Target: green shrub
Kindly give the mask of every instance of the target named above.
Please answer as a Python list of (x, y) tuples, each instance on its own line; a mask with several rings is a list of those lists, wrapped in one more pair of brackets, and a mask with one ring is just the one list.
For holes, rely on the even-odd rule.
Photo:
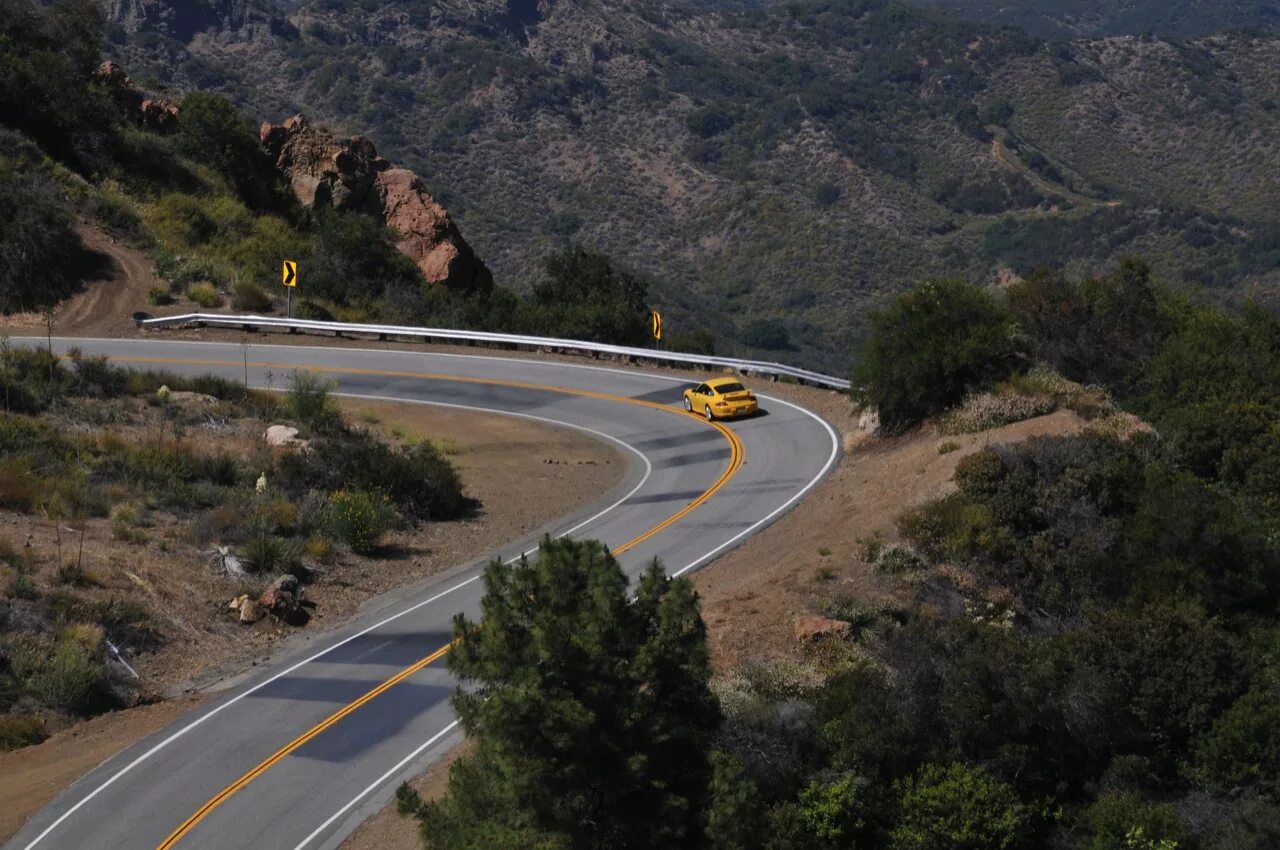
[(258, 312), (269, 311), (273, 305), (273, 301), (269, 294), (259, 285), (250, 281), (241, 281), (233, 285), (233, 303), (236, 309), (243, 311)]
[(208, 164), (226, 179), (233, 189), (246, 199), (256, 199), (262, 191), (258, 168), (261, 155), (257, 139), (247, 118), (241, 115), (225, 97), (195, 90), (182, 99), (179, 126), (175, 144), (178, 152), (196, 162)]
[(898, 298), (889, 308), (871, 313), (869, 339), (853, 377), (853, 398), (861, 405), (874, 407), (880, 414), (881, 427), (890, 433), (901, 432), (927, 417), (958, 403), (969, 392), (981, 391), (1011, 374), (1022, 359), (1022, 344), (1013, 318), (995, 296), (981, 288), (953, 281), (934, 281), (921, 285)]
[(153, 287), (148, 290), (147, 299), (148, 303), (154, 306), (165, 306), (173, 303), (173, 298), (168, 287), (162, 286)]
[(823, 842), (838, 842), (845, 846), (855, 846), (859, 843), (857, 839), (868, 830), (871, 805), (868, 800), (868, 783), (852, 775), (845, 775), (829, 782), (814, 779), (801, 791), (799, 799), (801, 817), (809, 834)]
[(242, 561), (250, 572), (261, 574), (297, 572), (301, 565), (303, 546), (301, 541), (277, 536), (269, 533), (253, 533), (239, 550)]
[(75, 229), (75, 216), (61, 187), (42, 170), (0, 155), (0, 192), (6, 200), (0, 210), (0, 314), (21, 310), (36, 310), (71, 294), (76, 284), (76, 262), (83, 245)]
[(88, 713), (100, 698), (106, 669), (100, 658), (101, 632), (97, 635), (98, 647), (77, 636), (65, 636), (59, 641), (53, 656), (38, 669), (27, 683), (27, 690), (45, 706), (75, 714)]
[(315, 431), (323, 431), (333, 428), (338, 422), (338, 408), (332, 394), (337, 385), (334, 381), (324, 378), (314, 372), (299, 370), (290, 374), (286, 403), (292, 415), (298, 422)]
[(12, 599), (34, 600), (38, 598), (39, 594), (30, 577), (24, 572), (19, 571), (14, 574), (11, 580), (8, 590), (8, 594)]
[(0, 714), (0, 752), (14, 750), (39, 743), (46, 738), (44, 721), (36, 715), (24, 714)]
[(1219, 793), (1236, 793), (1244, 789), (1256, 789), (1270, 795), (1280, 788), (1280, 706), (1273, 688), (1257, 687), (1238, 699), (1214, 724), (1211, 730), (1198, 741), (1196, 748), (1194, 774), (1202, 784)]
[(125, 502), (113, 506), (109, 513), (110, 526), (113, 538), (119, 541), (137, 543), (144, 541), (145, 537), (140, 527), (144, 519), (144, 508), (137, 503)]
[(1019, 801), (1009, 786), (994, 779), (981, 769), (953, 763), (947, 766), (927, 764), (916, 777), (898, 783), (897, 788), (901, 796), (901, 817), (891, 836), (892, 850), (1011, 850), (1022, 845), (1030, 833), (1030, 812)]
[(331, 494), (325, 516), (325, 525), (328, 532), (333, 538), (348, 545), (356, 553), (366, 555), (374, 553), (383, 534), (392, 527), (395, 520), (395, 512), (388, 499), (361, 491), (340, 491)]
[(341, 432), (327, 435), (313, 442), (309, 452), (286, 454), (280, 461), (281, 480), (294, 491), (309, 489), (332, 490), (349, 487), (385, 493), (401, 513), (412, 519), (450, 520), (464, 515), (474, 503), (464, 495), (461, 481), (454, 466), (428, 441), (396, 450), (364, 432)]
[(190, 286), (187, 290), (187, 297), (203, 308), (209, 309), (220, 308), (223, 304), (223, 298), (216, 288), (211, 283), (197, 283)]
[(1088, 809), (1085, 818), (1091, 835), (1083, 846), (1087, 850), (1176, 850), (1187, 845), (1189, 833), (1182, 820), (1172, 806), (1147, 802), (1139, 794), (1127, 792), (1102, 796)]

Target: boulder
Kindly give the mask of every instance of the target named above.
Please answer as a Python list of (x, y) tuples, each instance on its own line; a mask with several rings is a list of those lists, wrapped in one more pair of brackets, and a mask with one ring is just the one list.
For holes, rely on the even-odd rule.
[(376, 184), (385, 222), (398, 236), (395, 247), (417, 264), (427, 282), (465, 291), (489, 291), (494, 282), (488, 269), (474, 254), (448, 213), (433, 199), (420, 179), (412, 171), (393, 167), (378, 174)]
[(284, 622), (297, 626), (305, 625), (309, 618), (309, 614), (302, 606), (302, 593), (300, 589), (295, 593), (273, 587), (266, 590), (258, 600), (258, 605)]
[(259, 604), (249, 597), (245, 596), (239, 607), (239, 622), (243, 624), (251, 624), (256, 622), (264, 617), (266, 612)]
[(171, 403), (182, 404), (188, 404), (205, 406), (218, 404), (219, 400), (214, 396), (206, 394), (188, 391), (170, 391), (168, 394), (168, 399)]
[(847, 622), (816, 615), (797, 617), (795, 624), (795, 631), (796, 639), (802, 643), (815, 641), (828, 636), (832, 636), (843, 639), (849, 637), (852, 632), (852, 625)]
[(273, 581), (270, 588), (297, 596), (300, 585), (299, 581), (295, 575), (286, 573), (280, 576)]
[(296, 606), (296, 601), (292, 593), (272, 587), (265, 591), (258, 600), (258, 604), (264, 609), (282, 618), (293, 610)]
[(299, 432), (297, 428), (278, 424), (269, 426), (264, 435), (265, 440), (268, 446), (275, 448), (300, 447), (305, 445), (305, 441), (299, 440), (297, 436)]
[(177, 105), (169, 101), (156, 98), (144, 98), (138, 106), (137, 118), (144, 130), (161, 134), (170, 134), (178, 130), (178, 120), (179, 110)]
[(433, 198), (414, 172), (394, 167), (377, 153), (375, 146), (365, 137), (338, 138), (297, 115), (278, 125), (263, 123), (260, 128), (260, 142), (301, 203), (308, 208), (327, 206), (337, 210), (363, 212), (381, 220), (399, 235), (395, 246), (415, 262), (428, 282), (462, 291), (486, 291), (492, 288), (492, 274), (473, 252), (446, 211)]

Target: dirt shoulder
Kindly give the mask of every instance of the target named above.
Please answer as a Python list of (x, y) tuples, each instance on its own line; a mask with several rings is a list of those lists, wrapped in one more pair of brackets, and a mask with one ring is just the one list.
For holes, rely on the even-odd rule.
[[(351, 401), (343, 402), (350, 419), (383, 433), (390, 440), (431, 439), (459, 470), (467, 493), (484, 503), (479, 515), (457, 522), (440, 522), (393, 535), (387, 558), (354, 558), (307, 588), (308, 597), (316, 603), (313, 619), (303, 630), (315, 634), (342, 622), (377, 595), (482, 556), (593, 500), (614, 487), (625, 473), (626, 461), (613, 448), (580, 433), (516, 418), (416, 405)], [(156, 703), (106, 714), (56, 732), (43, 743), (0, 755), (0, 842), (10, 838), (27, 818), (87, 770), (193, 708), (217, 680), (264, 661), (300, 630), (268, 619), (244, 627), (224, 610), (236, 591), (233, 581), (184, 560), (180, 528), (157, 527), (142, 552), (113, 539), (107, 520), (89, 521), (85, 540), (86, 564), (101, 585), (83, 593), (149, 598), (164, 614), (161, 645), (130, 658), (153, 697), (170, 696)], [(39, 519), (0, 512), (0, 535), (41, 548), (51, 532)], [(54, 586), (53, 561), (41, 566), (36, 582)]]

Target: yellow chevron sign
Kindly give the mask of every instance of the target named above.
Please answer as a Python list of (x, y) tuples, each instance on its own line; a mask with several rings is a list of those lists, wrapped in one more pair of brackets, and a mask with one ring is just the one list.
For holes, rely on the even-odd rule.
[(297, 287), (297, 261), (284, 260), (282, 266), (282, 282), (285, 287)]

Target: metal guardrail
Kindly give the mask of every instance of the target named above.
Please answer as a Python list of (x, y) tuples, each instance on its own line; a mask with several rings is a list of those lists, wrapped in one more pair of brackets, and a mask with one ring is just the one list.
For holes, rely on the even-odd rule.
[(760, 375), (791, 379), (801, 383), (846, 391), (851, 384), (848, 380), (778, 363), (648, 349), (555, 338), (476, 331), (322, 321), (248, 315), (193, 313), (169, 317), (137, 319), (138, 326), (146, 328), (165, 328), (187, 325), (348, 335), (366, 335), (384, 339), (395, 337), (474, 344), (514, 346), (557, 351), (562, 353), (607, 355), (641, 361), (718, 367), (737, 371), (747, 375)]

